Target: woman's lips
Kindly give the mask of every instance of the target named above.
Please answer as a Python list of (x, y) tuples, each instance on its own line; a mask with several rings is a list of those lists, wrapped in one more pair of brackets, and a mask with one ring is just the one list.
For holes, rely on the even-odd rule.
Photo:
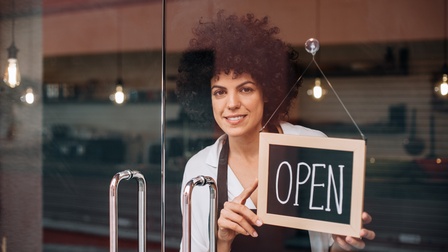
[(237, 115), (235, 116), (227, 116), (225, 117), (227, 121), (231, 123), (231, 124), (235, 124), (239, 123), (243, 118), (244, 120), (245, 115)]

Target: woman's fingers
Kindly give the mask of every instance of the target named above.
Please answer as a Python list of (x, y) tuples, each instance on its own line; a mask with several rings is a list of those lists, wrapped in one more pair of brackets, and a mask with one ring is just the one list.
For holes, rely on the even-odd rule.
[(256, 179), (250, 186), (244, 189), (242, 193), (233, 199), (232, 202), (235, 202), (244, 205), (246, 201), (252, 194), (256, 189), (258, 186), (258, 180)]
[[(371, 230), (363, 228), (362, 228), (360, 232), (360, 237), (362, 238), (350, 237), (352, 236), (333, 235), (333, 238), (337, 246), (346, 251), (351, 251), (354, 249), (358, 250), (363, 249), (364, 249), (366, 245), (364, 241), (363, 242), (363, 238), (365, 238), (369, 240), (373, 240), (375, 237), (375, 232)], [(362, 212), (362, 220), (363, 224), (368, 224), (372, 221), (372, 217), (366, 212)], [(334, 247), (332, 251), (339, 251), (339, 249), (335, 248)]]
[(221, 214), (221, 218), (218, 220), (218, 224), (220, 228), (230, 229), (239, 234), (257, 236), (257, 235), (251, 224), (241, 215), (228, 209), (222, 209)]
[(232, 239), (237, 234), (250, 235), (256, 238), (258, 235), (252, 225), (261, 226), (262, 222), (254, 212), (245, 206), (246, 201), (256, 189), (258, 185), (258, 180), (255, 180), (250, 186), (244, 189), (242, 193), (229, 202), (225, 202), (224, 207), (220, 212), (220, 216), (218, 220), (219, 231), (219, 235), (222, 235), (222, 238), (228, 239)]
[[(338, 235), (333, 235), (333, 237), (335, 244), (337, 244), (338, 247), (343, 248), (341, 249), (347, 251), (351, 250), (351, 248), (350, 244), (347, 243), (344, 238), (346, 237)], [(334, 247), (332, 251), (341, 251), (338, 249), (334, 249)]]
[(217, 223), (221, 227), (230, 228), (236, 232), (247, 235), (256, 236), (257, 235), (252, 225), (261, 226), (262, 224), (257, 215), (245, 206), (234, 202), (226, 202), (223, 209), (221, 210), (221, 214), (220, 218), (221, 220), (221, 224)]
[[(349, 236), (333, 235), (334, 242), (336, 243), (338, 247), (339, 247), (344, 251), (351, 251), (354, 249), (363, 249), (365, 246), (365, 244), (363, 240), (358, 238), (356, 238)], [(334, 245), (331, 251), (341, 251), (340, 249), (334, 248)]]
[[(369, 240), (373, 240), (374, 239), (376, 235), (374, 231), (372, 230), (367, 229), (363, 228), (361, 231), (360, 236)], [(363, 212), (362, 215), (362, 220), (364, 225), (372, 222), (372, 218), (367, 212)]]
[(367, 224), (371, 223), (372, 219), (372, 217), (367, 212), (363, 212), (362, 215), (362, 220), (363, 224)]
[(360, 234), (362, 238), (365, 238), (369, 240), (373, 240), (374, 239), (376, 235), (374, 231), (367, 229), (361, 229), (361, 233)]
[(357, 249), (364, 249), (365, 247), (365, 243), (362, 239), (356, 238), (349, 236), (348, 235), (345, 239), (345, 241), (353, 247)]

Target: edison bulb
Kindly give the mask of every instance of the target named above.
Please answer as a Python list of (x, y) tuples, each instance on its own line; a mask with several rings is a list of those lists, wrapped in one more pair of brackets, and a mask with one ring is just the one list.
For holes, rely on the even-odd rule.
[(315, 86), (313, 89), (313, 94), (314, 98), (319, 99), (322, 97), (322, 88), (319, 86)]
[(443, 81), (440, 86), (440, 91), (441, 95), (446, 96), (448, 93), (448, 91), (447, 74), (444, 74), (443, 77)]
[(313, 88), (313, 95), (315, 99), (319, 99), (321, 98), (323, 94), (323, 90), (322, 90), (320, 78), (316, 78), (315, 82), (315, 86)]
[(314, 87), (310, 89), (307, 90), (307, 94), (317, 100), (319, 100), (326, 94), (326, 90), (321, 87), (321, 79), (319, 78), (315, 78)]
[(439, 93), (443, 96), (447, 96), (448, 94), (448, 85), (447, 80), (448, 82), (448, 76), (447, 74), (443, 74), (442, 83), (438, 86), (435, 87), (435, 91)]
[(8, 61), (8, 65), (5, 71), (4, 78), (3, 80), (5, 83), (6, 84), (12, 88), (14, 88), (20, 85), (21, 78), (18, 66), (18, 63), (16, 58), (9, 58)]
[(116, 91), (114, 95), (114, 99), (115, 103), (120, 104), (122, 104), (124, 102), (125, 98), (124, 92), (123, 91), (123, 87), (121, 85), (117, 85), (116, 87)]

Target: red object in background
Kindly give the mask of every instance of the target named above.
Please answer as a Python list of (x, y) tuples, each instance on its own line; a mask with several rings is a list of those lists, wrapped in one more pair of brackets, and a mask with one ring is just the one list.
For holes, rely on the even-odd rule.
[(430, 158), (426, 159), (420, 159), (416, 160), (417, 164), (419, 164), (425, 172), (429, 175), (432, 180), (439, 180), (444, 181), (448, 180), (448, 158)]

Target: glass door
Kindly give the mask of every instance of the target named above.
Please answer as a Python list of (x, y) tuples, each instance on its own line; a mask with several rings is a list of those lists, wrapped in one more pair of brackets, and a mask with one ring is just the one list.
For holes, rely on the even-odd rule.
[[(444, 236), (448, 231), (446, 214), (448, 135), (447, 97), (442, 86), (447, 32), (445, 0), (428, 3), (417, 0), (398, 1), (393, 3), (325, 0), (309, 1), (168, 0), (164, 1), (148, 0), (46, 1), (0, 0), (0, 73), (8, 72), (9, 59), (16, 59), (20, 72), (20, 84), (8, 79), (0, 84), (0, 251), (109, 251), (109, 186), (113, 175), (124, 170), (138, 170), (145, 176), (147, 184), (147, 251), (178, 251), (182, 240), (181, 185), (186, 162), (202, 149), (214, 143), (222, 133), (212, 120), (199, 124), (197, 118), (189, 116), (176, 95), (179, 63), (182, 53), (189, 47), (193, 26), (214, 20), (220, 10), (240, 16), (251, 12), (258, 18), (268, 17), (271, 24), (279, 28), (279, 36), (298, 52), (302, 71), (313, 58), (304, 48), (305, 41), (313, 36), (320, 41), (320, 48), (315, 58), (367, 139), (364, 207), (374, 218), (369, 226), (377, 235), (375, 240), (367, 242), (367, 251), (393, 250), (412, 251), (446, 251), (448, 244)], [(313, 65), (306, 72), (296, 101), (291, 108), (287, 122), (319, 130), (331, 137), (360, 138), (359, 133), (319, 70)], [(134, 180), (120, 182), (118, 198), (119, 249), (136, 251), (138, 247), (138, 186)], [(302, 249), (303, 233), (298, 231), (288, 242), (288, 248), (296, 251)], [(312, 93), (318, 79), (323, 90), (319, 99)]]

